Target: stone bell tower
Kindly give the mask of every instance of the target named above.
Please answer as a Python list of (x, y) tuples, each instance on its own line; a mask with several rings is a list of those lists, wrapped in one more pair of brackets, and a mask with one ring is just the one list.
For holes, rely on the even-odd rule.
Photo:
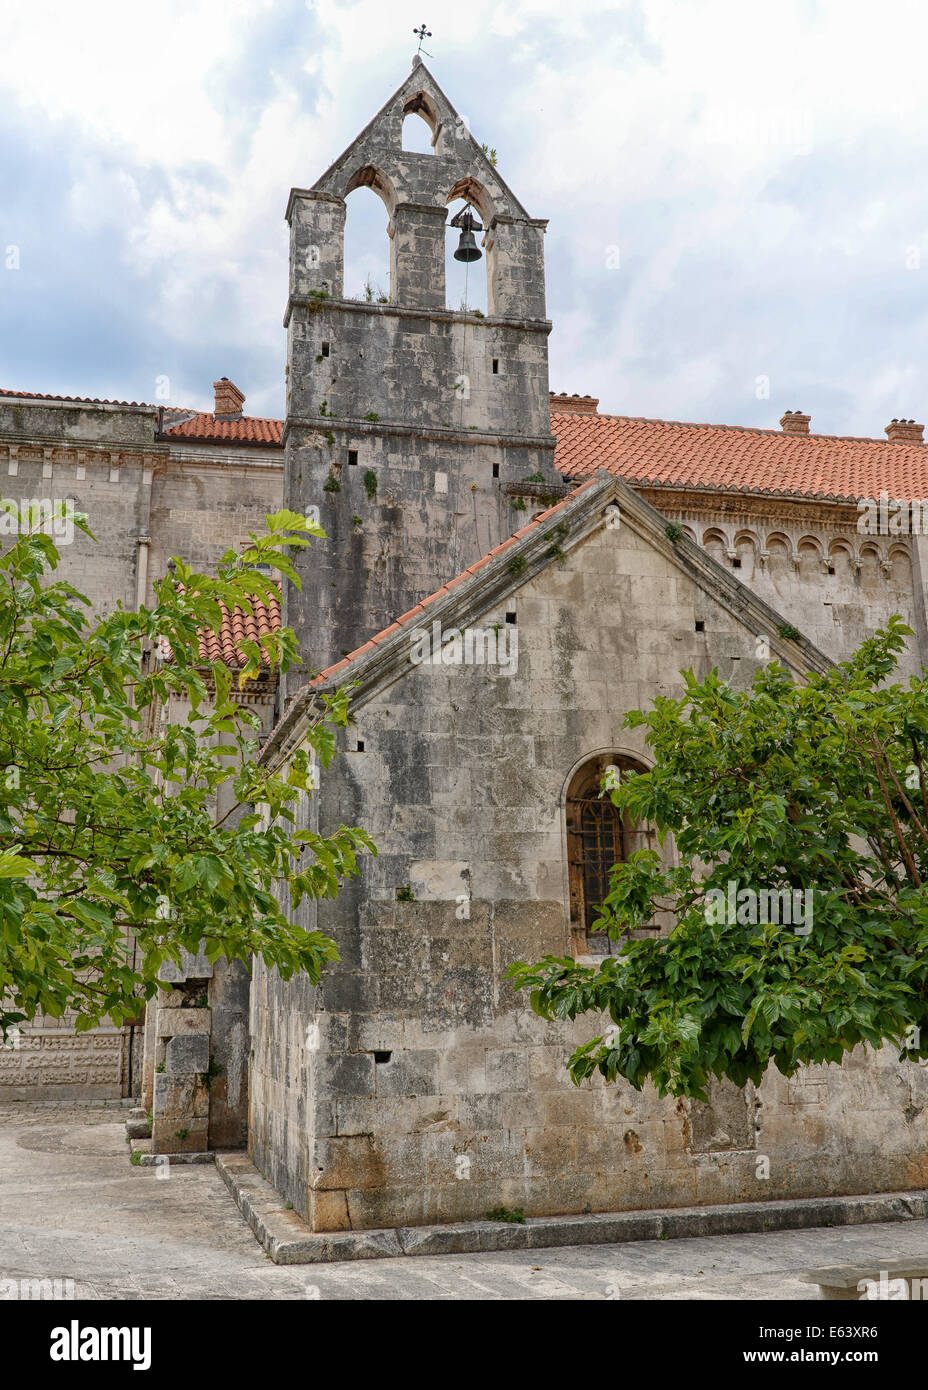
[[(531, 513), (513, 509), (509, 487), (535, 475), (556, 486), (549, 413), (543, 241), (546, 222), (527, 215), (417, 56), (410, 75), (360, 135), (309, 190), (292, 189), (287, 212), (290, 234), (285, 499), (292, 510), (317, 514), (329, 540), (316, 542), (301, 560), (302, 593), (288, 585), (286, 620), (302, 641), (302, 669), (290, 675), (290, 693), (307, 674), (336, 662), (509, 536)], [(360, 185), (373, 188), (385, 203), (390, 249), (390, 302), (377, 304), (343, 297), (345, 198)], [(488, 274), (488, 315), (446, 308), (445, 253), (448, 203), (464, 198), (480, 222), (485, 260), (473, 264), (470, 274)], [(415, 111), (431, 128), (433, 154), (402, 150), (402, 120)]]

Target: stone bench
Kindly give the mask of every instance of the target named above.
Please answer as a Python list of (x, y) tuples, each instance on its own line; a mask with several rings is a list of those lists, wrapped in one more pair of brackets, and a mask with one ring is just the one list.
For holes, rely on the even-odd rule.
[(845, 1265), (807, 1271), (798, 1276), (801, 1282), (819, 1285), (820, 1299), (852, 1301), (913, 1300), (928, 1301), (928, 1257), (910, 1257), (865, 1265)]

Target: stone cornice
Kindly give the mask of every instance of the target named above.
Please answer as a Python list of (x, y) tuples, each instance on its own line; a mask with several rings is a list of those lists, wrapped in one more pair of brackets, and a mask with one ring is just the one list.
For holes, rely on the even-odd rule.
[(372, 422), (359, 418), (323, 416), (304, 417), (300, 416), (288, 416), (282, 432), (282, 444), (286, 444), (291, 428), (304, 428), (322, 436), (328, 432), (361, 436), (365, 435), (376, 436), (388, 435), (437, 442), (478, 443), (501, 447), (525, 448), (554, 451), (556, 442), (554, 436), (539, 436), (421, 425), (410, 425), (397, 421), (382, 421)]
[(344, 200), (334, 195), (321, 191), (293, 187), (290, 192), (285, 215), (286, 222), (291, 223), (294, 202), (296, 198), (344, 205)]
[(804, 517), (826, 518), (831, 525), (842, 525), (849, 520), (855, 527), (859, 514), (856, 502), (851, 500), (753, 492), (731, 492), (714, 489), (670, 484), (630, 484), (636, 492), (655, 506), (710, 515), (734, 515), (798, 520)]
[(439, 308), (415, 307), (391, 303), (381, 304), (366, 301), (307, 295), (290, 295), (284, 317), (283, 326), (288, 327), (293, 309), (297, 307), (308, 308), (314, 315), (329, 307), (345, 312), (418, 320), (425, 319), (435, 322), (458, 322), (521, 332), (533, 332), (548, 335), (552, 330), (552, 320), (493, 317)]
[(64, 441), (34, 435), (20, 438), (4, 434), (0, 439), (0, 452), (14, 450), (21, 459), (23, 450), (33, 449), (39, 452), (54, 453), (59, 463), (74, 457), (90, 463), (95, 459), (101, 462), (117, 456), (139, 456), (159, 473), (174, 465), (224, 469), (227, 473), (233, 469), (283, 470), (283, 445), (267, 446), (258, 454), (240, 446), (228, 448), (187, 446), (187, 441), (181, 442), (162, 439), (154, 443), (112, 443)]

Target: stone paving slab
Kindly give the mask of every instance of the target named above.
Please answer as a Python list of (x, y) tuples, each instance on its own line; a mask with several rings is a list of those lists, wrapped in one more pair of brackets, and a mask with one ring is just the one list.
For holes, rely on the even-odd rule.
[[(404, 1257), (304, 1266), (275, 1265), (258, 1244), (213, 1165), (172, 1167), (167, 1180), (129, 1162), (123, 1123), (127, 1107), (89, 1107), (13, 1105), (0, 1109), (0, 1279), (71, 1279), (75, 1298), (137, 1300), (332, 1300), (336, 1301), (683, 1300), (816, 1300), (816, 1289), (798, 1278), (805, 1269), (928, 1256), (928, 1220), (774, 1232), (412, 1258)], [(20, 1141), (42, 1135), (42, 1147), (24, 1148)]]

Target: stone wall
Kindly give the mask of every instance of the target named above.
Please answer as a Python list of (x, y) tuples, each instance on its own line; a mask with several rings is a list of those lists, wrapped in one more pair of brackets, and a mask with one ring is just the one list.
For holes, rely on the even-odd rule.
[(323, 779), (318, 805), (322, 830), (344, 821), (369, 828), (380, 852), (337, 899), (304, 918), (337, 937), (342, 958), (315, 990), (257, 971), (253, 996), (252, 1143), (257, 1165), (317, 1230), (476, 1218), (500, 1203), (541, 1214), (919, 1187), (928, 1179), (925, 1068), (856, 1054), (845, 1067), (812, 1068), (790, 1083), (771, 1073), (757, 1091), (716, 1085), (709, 1105), (659, 1100), (649, 1086), (639, 1095), (626, 1084), (572, 1086), (563, 1065), (573, 1046), (601, 1030), (593, 1018), (574, 1025), (540, 1021), (501, 977), (509, 962), (577, 948), (569, 913), (564, 794), (573, 771), (603, 750), (649, 761), (638, 732), (622, 728), (626, 711), (681, 692), (680, 670), (690, 665), (702, 676), (715, 664), (743, 687), (756, 667), (756, 631), (768, 617), (740, 590), (745, 626), (723, 575), (707, 590), (681, 565), (656, 523), (637, 528), (624, 512), (620, 531), (593, 527), (580, 542), (565, 538), (566, 561), (549, 564), (480, 616), (484, 629), (516, 615), (518, 674), (507, 676), (486, 666), (394, 666), (359, 697), (345, 752)]
[(928, 657), (928, 633), (917, 549), (924, 538), (905, 535), (862, 535), (857, 530), (857, 508), (827, 501), (739, 496), (711, 497), (669, 488), (642, 490), (642, 494), (683, 526), (687, 534), (800, 630), (834, 661), (845, 659), (893, 614), (900, 614), (916, 633), (899, 668), (902, 677), (915, 673)]

